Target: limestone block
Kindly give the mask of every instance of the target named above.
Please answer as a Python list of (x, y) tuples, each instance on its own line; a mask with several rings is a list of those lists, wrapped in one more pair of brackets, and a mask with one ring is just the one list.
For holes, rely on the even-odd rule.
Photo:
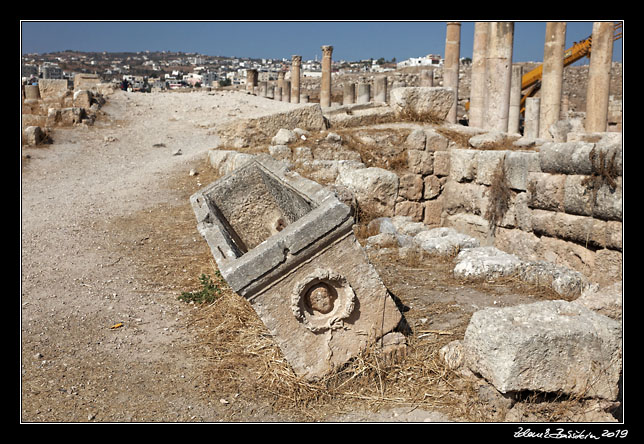
[(443, 186), (446, 182), (446, 178), (440, 178), (434, 175), (431, 175), (424, 178), (424, 190), (423, 199), (434, 199), (442, 193)]
[(90, 91), (86, 90), (76, 90), (73, 95), (73, 106), (82, 108), (89, 109), (92, 103), (92, 95)]
[(582, 292), (581, 296), (573, 301), (573, 302), (581, 305), (589, 309), (618, 321), (622, 321), (622, 309), (623, 287), (622, 282), (619, 281), (609, 285), (601, 287), (598, 285), (591, 286)]
[(423, 177), (419, 174), (402, 174), (399, 178), (399, 190), (398, 195), (403, 198), (407, 200), (412, 200), (416, 201), (421, 199), (423, 196)]
[(434, 226), (441, 225), (443, 208), (443, 202), (444, 200), (441, 196), (436, 199), (424, 202), (424, 215), (423, 224), (430, 226)]
[(314, 103), (300, 106), (291, 110), (253, 118), (235, 120), (222, 124), (216, 128), (217, 133), (224, 145), (235, 143), (242, 146), (248, 146), (253, 143), (267, 143), (275, 136), (280, 129), (284, 128), (288, 129), (301, 128), (307, 130), (321, 130), (326, 129), (326, 123), (319, 104)]
[(558, 300), (501, 308), (488, 308), (475, 312), (466, 330), (463, 343), (468, 367), (496, 387), (502, 393), (527, 390), (560, 393), (585, 397), (594, 397), (611, 400), (617, 399), (622, 357), (621, 342), (622, 335), (620, 323), (577, 304)]
[(440, 176), (448, 176), (450, 173), (450, 169), (451, 151), (435, 151), (434, 153), (433, 174)]
[(397, 116), (418, 119), (429, 120), (433, 122), (437, 122), (444, 121), (454, 101), (454, 92), (452, 88), (438, 87), (405, 87), (392, 89), (390, 93), (390, 105)]
[(424, 151), (426, 147), (426, 141), (427, 137), (424, 131), (420, 129), (414, 129), (405, 140), (405, 146), (409, 149)]
[(286, 145), (283, 144), (279, 145), (272, 145), (268, 147), (269, 153), (271, 156), (278, 160), (290, 160), (292, 155), (291, 149)]
[(450, 227), (440, 227), (421, 232), (414, 236), (414, 241), (422, 249), (429, 253), (444, 256), (450, 256), (456, 254), (462, 249), (478, 247), (479, 243), (477, 239), (462, 233)]
[(458, 254), (455, 260), (455, 266), (453, 270), (454, 276), (461, 279), (486, 280), (494, 280), (500, 277), (509, 276), (515, 274), (522, 264), (521, 260), (514, 255), (502, 251), (492, 246), (485, 246), (465, 249)]
[(592, 174), (593, 169), (590, 154), (595, 146), (593, 143), (579, 142), (553, 143), (555, 142), (542, 145), (538, 154), (539, 158), (541, 171), (554, 174), (578, 174), (587, 175)]
[(39, 126), (28, 126), (23, 130), (23, 134), (22, 138), (25, 145), (37, 145), (40, 143), (42, 143), (45, 138), (45, 134)]
[(247, 162), (251, 161), (255, 157), (252, 155), (231, 150), (215, 150), (217, 149), (208, 151), (208, 160), (211, 166), (217, 171), (219, 175), (224, 175), (229, 173), (242, 166)]
[(260, 161), (254, 160), (195, 193), (190, 199), (197, 221), (197, 228), (208, 244), (221, 274), (235, 292), (247, 299), (264, 323), (296, 374), (307, 379), (319, 378), (343, 364), (394, 329), (403, 317), (352, 232), (354, 222), (351, 209), (337, 198), (334, 192), (291, 171), (284, 165), (266, 156)]
[(431, 152), (415, 150), (407, 150), (407, 155), (408, 161), (407, 168), (412, 172), (417, 174), (421, 174), (425, 175), (433, 173), (433, 153)]
[(597, 192), (595, 206), (593, 211), (593, 215), (602, 219), (609, 220), (616, 220), (621, 221), (623, 213), (622, 200), (622, 187), (623, 179), (619, 176), (616, 180), (616, 186), (614, 189), (605, 183), (600, 186)]
[(66, 79), (39, 79), (38, 83), (39, 93), (42, 100), (47, 100), (58, 101), (67, 95), (68, 90), (67, 81)]
[(297, 137), (294, 131), (284, 128), (278, 130), (276, 135), (272, 138), (271, 143), (275, 145), (286, 145), (296, 141)]
[(540, 171), (539, 158), (538, 152), (532, 152), (508, 151), (505, 157), (504, 166), (506, 176), (510, 188), (517, 190), (523, 191), (527, 190), (528, 178), (529, 173)]
[(426, 151), (443, 151), (448, 149), (449, 141), (446, 137), (439, 133), (435, 129), (432, 128), (424, 130), (426, 138)]
[(592, 191), (585, 182), (589, 180), (589, 176), (583, 175), (566, 175), (564, 185), (563, 211), (567, 213), (579, 215), (592, 215), (594, 204)]
[(476, 158), (478, 151), (463, 149), (455, 149), (451, 150), (449, 175), (451, 180), (458, 182), (468, 182), (473, 180), (476, 176), (476, 171), (477, 163)]
[(554, 211), (564, 211), (564, 202), (566, 175), (558, 174), (553, 174), (534, 172), (528, 172), (528, 204), (530, 208)]
[(418, 222), (423, 221), (423, 214), (424, 206), (421, 202), (407, 201), (398, 202), (395, 206), (395, 216), (409, 216), (413, 221)]
[(500, 161), (502, 167), (506, 151), (496, 150), (494, 151), (478, 151), (476, 154), (476, 183), (487, 185), (491, 185), (493, 180), (494, 175), (498, 168)]
[(537, 286), (550, 288), (563, 297), (572, 298), (578, 297), (589, 285), (587, 278), (581, 273), (564, 266), (556, 265), (554, 263), (540, 260), (534, 261), (527, 261), (522, 264), (516, 277), (524, 282)]
[(595, 281), (603, 285), (622, 279), (623, 263), (623, 257), (621, 252), (609, 249), (600, 249), (594, 254), (592, 268), (593, 277)]
[(487, 190), (485, 186), (472, 183), (461, 183), (449, 180), (445, 184), (442, 195), (445, 195), (444, 210), (451, 214), (458, 212), (465, 212), (473, 214), (481, 214), (481, 208), (485, 208), (485, 202), (487, 202), (485, 195)]
[(617, 250), (622, 251), (622, 240), (623, 236), (622, 231), (622, 222), (614, 221), (607, 221), (606, 224), (605, 240), (607, 249), (608, 248)]
[(396, 199), (398, 195), (399, 181), (398, 177), (395, 173), (376, 167), (369, 167), (355, 170), (345, 169), (340, 170), (336, 180), (336, 185), (342, 185), (347, 187), (354, 193), (359, 205), (378, 215), (385, 216), (393, 216)]
[(502, 250), (516, 255), (525, 260), (538, 260), (539, 258), (535, 251), (539, 241), (539, 238), (533, 233), (519, 229), (509, 229), (498, 227), (495, 233), (494, 246)]

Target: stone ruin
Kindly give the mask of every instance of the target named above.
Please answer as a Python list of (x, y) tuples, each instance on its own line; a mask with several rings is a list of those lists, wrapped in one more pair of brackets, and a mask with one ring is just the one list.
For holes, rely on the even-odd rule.
[[(611, 403), (620, 399), (622, 365), (622, 141), (620, 133), (584, 128), (583, 120), (562, 118), (552, 123), (545, 135), (512, 133), (492, 127), (466, 126), (448, 121), (450, 108), (454, 106), (454, 88), (442, 86), (402, 86), (389, 90), (389, 100), (357, 102), (352, 90), (346, 103), (327, 106), (305, 103), (278, 115), (233, 122), (215, 128), (221, 145), (207, 154), (210, 163), (223, 177), (191, 197), (200, 231), (208, 243), (224, 277), (238, 293), (249, 299), (297, 373), (307, 377), (318, 377), (350, 359), (374, 341), (401, 343), (395, 330), (402, 317), (364, 253), (370, 248), (394, 245), (402, 251), (421, 250), (435, 255), (454, 256), (454, 275), (462, 279), (493, 281), (502, 276), (518, 276), (522, 281), (550, 288), (563, 299), (475, 312), (463, 338), (446, 345), (439, 354), (454, 371), (483, 378), (503, 394), (531, 390), (598, 399)], [(354, 223), (351, 207), (371, 209), (374, 213), (365, 247), (357, 243), (349, 227)], [(392, 155), (376, 167), (350, 145), (349, 139), (371, 148), (371, 152)]]
[(71, 86), (67, 79), (38, 79), (38, 85), (22, 85), (22, 139), (24, 145), (36, 145), (48, 142), (52, 128), (60, 127), (68, 127), (78, 125), (90, 125), (94, 122), (97, 112), (105, 102), (105, 96), (111, 93), (114, 89), (114, 85), (101, 83), (97, 75), (90, 74), (77, 74)]
[(334, 193), (314, 182), (287, 171), (283, 166), (265, 159), (261, 162), (253, 160), (193, 195), (191, 202), (198, 220), (198, 230), (207, 241), (221, 273), (233, 290), (248, 300), (272, 334), (296, 373), (307, 378), (320, 377), (352, 358), (367, 345), (392, 331), (401, 320), (401, 314), (351, 230), (354, 224), (351, 207), (341, 202)]

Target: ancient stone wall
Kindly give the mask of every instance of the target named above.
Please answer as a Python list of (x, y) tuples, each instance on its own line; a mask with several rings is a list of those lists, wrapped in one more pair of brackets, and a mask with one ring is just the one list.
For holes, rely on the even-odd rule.
[(528, 260), (544, 260), (576, 270), (604, 285), (622, 278), (622, 148), (620, 139), (604, 137), (596, 142), (577, 141), (545, 144), (537, 151), (487, 150), (455, 149), (450, 151), (450, 174), (445, 183), (441, 223), (478, 238), (483, 242)]

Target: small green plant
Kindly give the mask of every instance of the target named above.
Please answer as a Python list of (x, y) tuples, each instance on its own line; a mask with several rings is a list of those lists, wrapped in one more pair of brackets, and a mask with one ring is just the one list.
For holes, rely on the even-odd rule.
[[(204, 303), (213, 303), (222, 293), (221, 287), (217, 284), (206, 274), (202, 273), (198, 280), (201, 282), (202, 287), (200, 290), (192, 292), (182, 292), (178, 299), (185, 302)], [(215, 273), (219, 279), (221, 278), (218, 269)]]

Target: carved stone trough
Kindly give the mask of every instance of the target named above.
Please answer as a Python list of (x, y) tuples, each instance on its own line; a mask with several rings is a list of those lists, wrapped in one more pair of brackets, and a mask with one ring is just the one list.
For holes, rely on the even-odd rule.
[(403, 317), (353, 234), (354, 217), (350, 207), (339, 200), (334, 192), (287, 169), (284, 165), (263, 157), (261, 162), (255, 159), (197, 192), (190, 198), (198, 223), (198, 230), (207, 242), (222, 275), (234, 291), (248, 300), (272, 334), (289, 363), (296, 373), (309, 379), (322, 376), (334, 368), (343, 364), (396, 327)]

